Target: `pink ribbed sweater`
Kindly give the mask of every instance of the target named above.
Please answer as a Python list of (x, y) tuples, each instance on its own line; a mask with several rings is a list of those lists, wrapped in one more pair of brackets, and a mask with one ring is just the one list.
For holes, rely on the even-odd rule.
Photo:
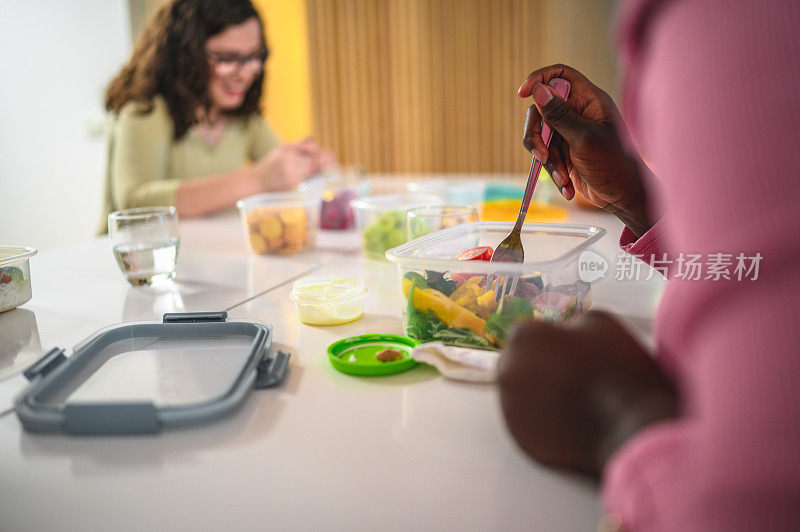
[(652, 426), (637, 435), (613, 456), (604, 473), (604, 505), (621, 517), (625, 530), (733, 531), (738, 530), (800, 530), (800, 1), (632, 0), (623, 7), (619, 25), (620, 53), (625, 70), (623, 110), (636, 144), (659, 177), (658, 197), (665, 213), (655, 228), (635, 242), (629, 232), (622, 236), (625, 250), (646, 254), (668, 251), (672, 260), (683, 254), (728, 255), (762, 256), (757, 280), (670, 279), (656, 319), (657, 359), (679, 387), (683, 412), (681, 419)]

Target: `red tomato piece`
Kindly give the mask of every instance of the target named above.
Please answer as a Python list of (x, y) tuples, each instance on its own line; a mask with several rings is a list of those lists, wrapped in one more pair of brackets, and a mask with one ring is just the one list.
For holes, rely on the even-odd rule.
[(476, 260), (483, 261), (490, 261), (493, 254), (493, 248), (489, 246), (482, 246), (467, 250), (460, 254), (457, 258), (457, 260), (462, 261)]

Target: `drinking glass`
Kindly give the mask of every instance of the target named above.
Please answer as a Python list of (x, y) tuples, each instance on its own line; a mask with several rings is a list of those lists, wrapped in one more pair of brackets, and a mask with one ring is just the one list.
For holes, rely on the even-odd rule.
[(134, 286), (144, 286), (174, 278), (180, 240), (176, 207), (145, 207), (112, 212), (108, 217), (108, 230), (114, 254), (121, 271), (130, 284)]
[(408, 210), (406, 214), (406, 235), (408, 241), (433, 232), (465, 223), (478, 221), (478, 215), (477, 208), (472, 205), (437, 205), (413, 208)]

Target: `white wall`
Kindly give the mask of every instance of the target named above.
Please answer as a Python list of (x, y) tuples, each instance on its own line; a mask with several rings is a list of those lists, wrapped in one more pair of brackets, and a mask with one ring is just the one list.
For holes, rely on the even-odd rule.
[(0, 245), (23, 245), (44, 248), (86, 240), (93, 235), (100, 216), (106, 145), (104, 131), (96, 131), (104, 119), (102, 95), (104, 87), (131, 51), (129, 14), (126, 0), (0, 0)]

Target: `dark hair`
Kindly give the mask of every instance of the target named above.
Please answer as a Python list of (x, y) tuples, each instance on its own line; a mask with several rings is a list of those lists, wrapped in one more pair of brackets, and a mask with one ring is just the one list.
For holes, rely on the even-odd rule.
[[(140, 104), (139, 110), (144, 113), (152, 111), (152, 98), (158, 94), (164, 97), (174, 124), (175, 138), (181, 138), (192, 124), (197, 122), (196, 109), (211, 107), (208, 92), (209, 69), (205, 48), (206, 41), (229, 26), (240, 24), (255, 16), (263, 28), (261, 19), (249, 0), (175, 0), (161, 7), (148, 23), (137, 43), (130, 59), (108, 85), (105, 98), (106, 109), (118, 112), (131, 100)], [(248, 89), (241, 107), (225, 112), (230, 115), (245, 116), (258, 114), (264, 76), (263, 70)]]

